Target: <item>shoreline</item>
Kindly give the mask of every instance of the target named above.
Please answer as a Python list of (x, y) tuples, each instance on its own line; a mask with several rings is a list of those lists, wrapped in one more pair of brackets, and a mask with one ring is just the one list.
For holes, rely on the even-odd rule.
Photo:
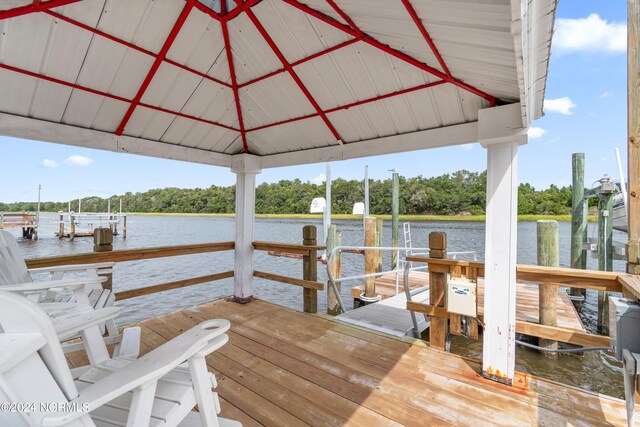
[[(399, 221), (409, 221), (458, 222), (485, 222), (485, 215), (399, 215)], [(126, 215), (137, 216), (173, 216), (196, 217), (207, 217), (234, 218), (236, 214), (198, 213), (146, 213), (136, 212), (134, 213), (126, 213)], [(256, 219), (322, 219), (322, 214), (255, 214)], [(534, 222), (538, 220), (555, 220), (561, 222), (571, 222), (571, 215), (518, 215), (518, 222)], [(331, 220), (362, 220), (362, 215), (338, 214), (332, 214)], [(383, 214), (385, 215), (371, 215), (384, 220), (391, 220), (391, 215)], [(594, 216), (589, 216), (587, 221), (594, 222), (598, 219)]]

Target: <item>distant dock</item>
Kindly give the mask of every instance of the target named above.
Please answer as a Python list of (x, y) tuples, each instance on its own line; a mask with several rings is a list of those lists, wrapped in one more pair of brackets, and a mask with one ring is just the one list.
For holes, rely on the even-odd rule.
[(114, 236), (119, 234), (119, 225), (121, 227), (123, 238), (126, 238), (127, 226), (127, 215), (120, 213), (89, 213), (59, 212), (58, 230), (54, 234), (60, 238), (68, 238), (72, 240), (78, 237), (93, 237), (95, 228), (103, 227), (107, 227), (111, 229)]
[(33, 213), (19, 212), (0, 212), (0, 229), (15, 228), (22, 228), (22, 238), (32, 240), (38, 240), (38, 227), (37, 214)]

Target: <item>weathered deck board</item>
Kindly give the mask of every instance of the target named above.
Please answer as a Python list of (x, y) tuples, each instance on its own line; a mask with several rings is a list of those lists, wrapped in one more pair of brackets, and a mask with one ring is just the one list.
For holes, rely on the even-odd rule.
[[(539, 323), (539, 299), (538, 286), (530, 284), (518, 283), (516, 297), (516, 319), (535, 323)], [(580, 318), (567, 293), (562, 289), (558, 288), (558, 302), (557, 306), (558, 314), (557, 318), (558, 326), (584, 331), (585, 329)], [(376, 290), (383, 298), (387, 298), (395, 294), (395, 274), (392, 273), (376, 279)], [(412, 271), (409, 278), (409, 283), (410, 289), (414, 289), (428, 285), (428, 273), (424, 272)], [(480, 279), (478, 293), (478, 308), (479, 314), (484, 314), (484, 282)], [(364, 289), (360, 286), (356, 286), (352, 288), (352, 297), (357, 298)], [(402, 278), (400, 276), (399, 290), (403, 292)]]
[(480, 366), (476, 361), (430, 349), (419, 342), (400, 340), (333, 321), (320, 316), (301, 313), (259, 300), (243, 306), (221, 300), (140, 322), (142, 329), (142, 352), (146, 352), (204, 320), (219, 317), (229, 319), (232, 324), (229, 343), (206, 359), (218, 379), (224, 417), (240, 420), (245, 425), (289, 426), (294, 425), (334, 426), (439, 425), (540, 425), (544, 426), (587, 425), (625, 425), (624, 401), (525, 375), (518, 376), (521, 387), (508, 387), (479, 377)]

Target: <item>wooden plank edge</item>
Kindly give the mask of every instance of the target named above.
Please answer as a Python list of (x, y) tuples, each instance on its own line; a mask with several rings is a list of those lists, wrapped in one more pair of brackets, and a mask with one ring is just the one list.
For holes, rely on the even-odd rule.
[(522, 321), (516, 321), (516, 332), (521, 334), (543, 338), (571, 344), (590, 347), (591, 346), (597, 346), (610, 347), (610, 338), (607, 336), (596, 335), (585, 332), (560, 327), (543, 325)]
[(198, 284), (230, 278), (234, 276), (234, 271), (229, 271), (220, 273), (203, 276), (166, 283), (144, 287), (115, 293), (116, 300), (118, 301), (156, 293), (190, 286)]
[(303, 287), (320, 291), (324, 290), (324, 284), (320, 282), (299, 279), (281, 275), (254, 270), (253, 276), (264, 279)]

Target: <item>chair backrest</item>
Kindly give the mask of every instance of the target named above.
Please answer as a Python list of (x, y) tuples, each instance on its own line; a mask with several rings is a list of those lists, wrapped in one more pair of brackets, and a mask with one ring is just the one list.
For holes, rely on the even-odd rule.
[[(50, 319), (38, 305), (21, 295), (0, 290), (0, 332), (7, 334), (41, 334), (47, 342), (38, 349), (38, 354), (53, 379), (61, 391), (68, 400), (73, 400), (79, 395), (56, 333)], [(37, 390), (46, 379), (31, 377), (31, 386)], [(25, 402), (30, 401), (28, 396), (23, 396)]]
[(0, 285), (8, 285), (33, 282), (27, 268), (23, 255), (14, 236), (6, 230), (0, 230)]

